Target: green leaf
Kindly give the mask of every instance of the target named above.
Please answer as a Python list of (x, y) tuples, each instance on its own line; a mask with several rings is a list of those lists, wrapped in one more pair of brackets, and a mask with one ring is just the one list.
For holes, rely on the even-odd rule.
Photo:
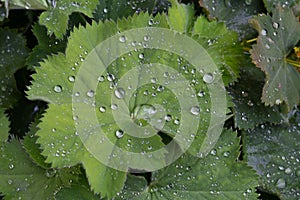
[(118, 0), (102, 0), (98, 5), (96, 10), (95, 10), (93, 14), (94, 20), (99, 21), (105, 21), (106, 19), (111, 20), (117, 21), (117, 19), (119, 19), (133, 15), (136, 13), (144, 12), (148, 12), (154, 14), (158, 12), (165, 11), (167, 11), (169, 4), (168, 0), (155, 0), (157, 1), (149, 0), (138, 1)]
[[(100, 197), (95, 195), (86, 187), (82, 185), (74, 185), (70, 188), (65, 188), (60, 191), (55, 195), (55, 199), (60, 200), (72, 199), (73, 200), (95, 200), (100, 199)], [(77, 195), (74, 195), (75, 194)]]
[(247, 0), (243, 2), (231, 0), (222, 1), (202, 0), (199, 3), (201, 7), (205, 8), (209, 14), (208, 17), (210, 19), (216, 19), (221, 22), (224, 22), (229, 29), (236, 31), (239, 35), (239, 39), (249, 39), (255, 36), (255, 30), (249, 26), (248, 22), (251, 17), (255, 15), (264, 11), (264, 6), (261, 0)]
[(37, 127), (41, 120), (37, 119), (30, 125), (30, 129), (29, 131), (24, 138), (23, 143), (24, 148), (29, 156), (30, 156), (33, 162), (39, 166), (43, 168), (48, 169), (50, 168), (50, 164), (46, 163), (45, 162), (46, 159), (42, 154), (41, 146), (37, 143), (38, 136), (36, 134), (37, 130), (38, 132), (38, 127)]
[(173, 164), (163, 169), (156, 172), (152, 175), (151, 181), (148, 186), (145, 179), (141, 177), (128, 176), (124, 189), (120, 194), (117, 199), (203, 199), (257, 199), (258, 195), (254, 192), (257, 185), (257, 176), (254, 171), (243, 162), (239, 161), (236, 161), (239, 149), (239, 140), (234, 132), (230, 131), (224, 131), (222, 134), (220, 139), (216, 146), (207, 157), (201, 159), (185, 154)]
[(9, 121), (4, 109), (0, 108), (0, 142), (7, 141), (9, 134)]
[(38, 10), (41, 9), (46, 9), (48, 7), (48, 3), (46, 3), (50, 1), (44, 0), (25, 0), (27, 1), (21, 0), (11, 0), (9, 3), (9, 9), (17, 9), (21, 7), (21, 8), (30, 9)]
[(189, 33), (193, 26), (194, 16), (195, 12), (193, 6), (190, 5), (180, 4), (176, 1), (178, 0), (174, 0), (172, 4), (172, 6), (168, 11), (170, 17), (168, 17), (168, 22), (171, 29), (184, 33)]
[(300, 114), (298, 110), (295, 121), (291, 121), (289, 125), (278, 125), (274, 126), (266, 124), (260, 126), (251, 131), (244, 133), (244, 148), (247, 155), (248, 162), (257, 172), (260, 176), (260, 186), (265, 190), (271, 193), (277, 194), (282, 199), (290, 200), (299, 198), (300, 184), (299, 186), (300, 178), (300, 170), (299, 166), (300, 150), (299, 139), (300, 141)]
[(283, 118), (281, 115), (280, 110), (278, 106), (270, 107), (265, 106), (261, 101), (261, 94), (264, 82), (264, 73), (253, 64), (251, 62), (250, 58), (246, 58), (246, 59), (242, 67), (240, 81), (233, 86), (229, 88), (230, 93), (234, 104), (234, 109), (235, 127), (238, 127), (240, 129), (252, 129), (256, 126), (268, 122), (277, 124), (282, 122)]
[(289, 1), (285, 0), (263, 0), (263, 1), (268, 12), (273, 12), (276, 8), (279, 5), (283, 7), (291, 7), (297, 3), (299, 3), (299, 0), (287, 0)]
[(60, 170), (52, 169), (45, 170), (35, 165), (31, 160), (24, 150), (20, 142), (13, 138), (11, 143), (2, 143), (0, 149), (1, 153), (0, 172), (0, 190), (6, 199), (49, 199), (53, 198), (54, 194), (59, 191), (62, 187), (69, 186), (71, 182), (76, 182), (79, 171), (75, 168), (65, 169)]
[(54, 33), (57, 38), (62, 39), (68, 27), (68, 23), (69, 15), (73, 13), (74, 12), (80, 12), (88, 16), (88, 17), (92, 17), (92, 13), (96, 8), (98, 1), (94, 0), (90, 1), (80, 0), (73, 1), (67, 0), (62, 0), (60, 1), (54, 1), (55, 3), (47, 11), (43, 12), (40, 16), (39, 23), (46, 26), (48, 30), (48, 34), (51, 35)]
[(10, 107), (17, 101), (20, 94), (16, 86), (16, 82), (14, 74), (17, 70), (23, 67), (25, 63), (25, 59), (28, 55), (28, 51), (25, 46), (26, 42), (22, 36), (14, 31), (7, 29), (0, 29), (0, 58), (1, 56), (0, 63), (0, 78), (1, 82), (0, 95), (0, 107), (4, 107), (6, 108)]
[(239, 44), (237, 35), (234, 31), (230, 31), (226, 28), (225, 24), (214, 21), (210, 22), (201, 15), (195, 22), (193, 31), (194, 37), (204, 48), (206, 48), (209, 54), (217, 65), (219, 69), (223, 72), (222, 76), (224, 84), (227, 85), (231, 82), (236, 81), (239, 75), (239, 67), (241, 63), (241, 60), (245, 58), (242, 52), (241, 46)]
[(277, 7), (272, 16), (268, 15), (264, 15), (258, 16), (251, 20), (250, 22), (259, 33), (257, 44), (253, 45), (251, 52), (252, 61), (266, 74), (266, 82), (263, 89), (262, 100), (265, 104), (271, 106), (285, 102), (289, 110), (295, 105), (299, 103), (300, 95), (300, 76), (298, 72), (287, 60), (287, 56), (289, 53), (298, 42), (300, 38), (300, 25), (298, 20), (290, 9)]
[(26, 61), (26, 65), (32, 68), (39, 66), (39, 62), (46, 58), (47, 55), (55, 54), (59, 52), (64, 52), (66, 47), (66, 40), (59, 40), (57, 39), (53, 36), (48, 36), (46, 27), (42, 26), (38, 24), (34, 24), (33, 27), (32, 31), (38, 41), (38, 45), (34, 47), (32, 51)]

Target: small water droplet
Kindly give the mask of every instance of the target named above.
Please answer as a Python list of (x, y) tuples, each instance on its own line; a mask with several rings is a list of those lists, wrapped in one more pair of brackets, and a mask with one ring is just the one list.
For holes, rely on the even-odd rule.
[(273, 22), (272, 25), (274, 29), (278, 29), (279, 28), (279, 24), (277, 22)]
[(106, 15), (108, 13), (108, 9), (106, 8), (104, 8), (103, 11)]
[(14, 164), (10, 163), (8, 167), (10, 169), (14, 169)]
[(193, 106), (192, 108), (191, 106), (190, 112), (194, 115), (199, 115), (200, 113), (200, 108), (197, 106)]
[(89, 90), (87, 93), (87, 96), (92, 98), (93, 96), (94, 98), (95, 92), (93, 90)]
[(291, 167), (290, 169), (289, 167), (285, 169), (285, 173), (287, 174), (291, 174), (292, 172)]
[(266, 29), (262, 29), (261, 31), (261, 35), (266, 36), (267, 34), (267, 30)]
[(103, 82), (105, 79), (103, 75), (101, 76), (99, 76), (98, 79), (99, 82)]
[(124, 136), (124, 132), (121, 130), (117, 130), (115, 133), (116, 137), (118, 138), (122, 138)]
[(106, 108), (104, 106), (100, 106), (102, 107), (99, 107), (99, 111), (102, 113), (105, 113), (106, 112)]
[(107, 76), (107, 80), (111, 82), (115, 80), (115, 76), (112, 74), (108, 74)]
[(203, 81), (209, 84), (213, 82), (214, 80), (214, 75), (211, 73), (206, 73), (203, 77)]
[(137, 56), (141, 59), (144, 59), (144, 55), (145, 54), (141, 53)]
[(56, 85), (55, 87), (54, 85), (54, 91), (58, 93), (60, 93), (62, 91), (62, 87), (60, 85)]
[(114, 92), (114, 93), (116, 97), (116, 98), (120, 99), (124, 98), (126, 92), (125, 91), (123, 88), (117, 88)]
[(123, 43), (126, 42), (126, 37), (123, 35), (119, 37), (119, 41)]
[(275, 101), (275, 105), (276, 104), (278, 105), (282, 103), (280, 99), (278, 99)]
[(111, 107), (112, 110), (117, 110), (118, 109), (118, 105), (116, 104), (112, 104)]
[(144, 41), (147, 42), (151, 39), (150, 38), (147, 34), (145, 37), (144, 35)]
[(168, 122), (170, 122), (172, 120), (172, 116), (168, 114), (169, 115), (166, 115), (164, 119)]
[(75, 81), (75, 77), (73, 76), (69, 76), (68, 79), (70, 82), (74, 82)]

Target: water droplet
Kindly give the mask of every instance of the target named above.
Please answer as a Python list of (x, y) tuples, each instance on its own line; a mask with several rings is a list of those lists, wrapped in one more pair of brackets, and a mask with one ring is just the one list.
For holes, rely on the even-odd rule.
[(112, 104), (111, 107), (112, 110), (117, 110), (118, 109), (118, 105), (116, 104)]
[(170, 115), (166, 115), (164, 119), (168, 122), (170, 122), (172, 120), (172, 116)]
[(99, 82), (103, 82), (105, 79), (103, 75), (101, 76), (99, 76), (98, 79)]
[(55, 87), (54, 85), (54, 91), (58, 93), (60, 93), (62, 91), (62, 87), (60, 85), (56, 85)]
[(14, 168), (14, 164), (10, 163), (8, 167), (9, 169), (13, 169)]
[(243, 116), (241, 117), (242, 121), (248, 121), (248, 118), (245, 116)]
[(103, 106), (102, 105), (99, 109), (99, 110), (101, 113), (105, 113), (106, 112), (106, 108)]
[(291, 174), (292, 171), (291, 168), (290, 169), (289, 167), (285, 169), (285, 173), (287, 174)]
[(180, 120), (179, 119), (175, 119), (174, 122), (175, 125), (179, 125), (180, 124)]
[(209, 84), (213, 82), (214, 81), (214, 77), (212, 73), (206, 73), (203, 77), (203, 81)]
[(115, 80), (115, 76), (112, 74), (108, 74), (107, 76), (107, 80), (111, 82)]
[(212, 155), (216, 155), (217, 152), (216, 149), (212, 149), (214, 150), (211, 150), (210, 154)]
[(278, 29), (279, 28), (279, 24), (277, 22), (273, 22), (272, 25), (274, 29)]
[(144, 59), (144, 55), (145, 54), (141, 53), (137, 56), (141, 59)]
[(119, 37), (119, 41), (123, 43), (126, 42), (126, 37), (123, 35)]
[(87, 96), (92, 98), (93, 96), (94, 98), (95, 92), (93, 90), (89, 90), (87, 93)]
[(74, 82), (75, 81), (75, 77), (73, 76), (69, 76), (68, 79), (70, 82)]
[(118, 138), (122, 138), (124, 134), (125, 133), (121, 130), (117, 130), (115, 133), (116, 137)]
[(261, 31), (261, 35), (266, 36), (267, 34), (267, 30), (266, 29), (262, 29)]
[(108, 9), (106, 8), (104, 8), (103, 11), (106, 15), (108, 13)]
[(199, 115), (200, 113), (200, 108), (197, 106), (193, 106), (192, 108), (191, 106), (190, 112), (194, 115)]
[(265, 48), (267, 49), (271, 49), (270, 48), (269, 44), (265, 44)]
[(150, 40), (150, 38), (147, 34), (145, 37), (144, 35), (144, 41), (146, 42)]
[(122, 88), (117, 88), (114, 92), (114, 93), (116, 97), (116, 98), (120, 99), (124, 98), (125, 94), (125, 90)]
[(281, 188), (285, 188), (286, 187), (286, 183), (284, 179), (282, 178), (278, 179), (278, 180), (276, 184), (276, 187)]
[(205, 93), (204, 91), (199, 91), (197, 94), (197, 96), (202, 97), (206, 94)]
[(275, 101), (275, 105), (276, 104), (278, 105), (282, 103), (280, 99), (278, 99)]

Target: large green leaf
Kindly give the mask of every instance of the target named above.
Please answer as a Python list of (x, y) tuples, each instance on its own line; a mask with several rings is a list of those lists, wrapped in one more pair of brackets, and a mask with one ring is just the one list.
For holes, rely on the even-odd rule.
[(48, 30), (48, 34), (51, 35), (54, 33), (57, 38), (62, 39), (63, 35), (65, 34), (68, 27), (68, 25), (69, 15), (73, 13), (74, 12), (80, 12), (88, 16), (88, 17), (92, 17), (92, 13), (96, 8), (98, 1), (96, 0), (87, 1), (83, 0), (69, 1), (71, 0), (62, 0), (58, 1), (53, 1), (52, 5), (46, 10), (48, 11), (43, 12), (40, 16), (39, 23), (46, 26)]
[(46, 170), (39, 167), (34, 164), (24, 150), (20, 142), (15, 139), (12, 139), (11, 143), (2, 143), (0, 150), (1, 154), (0, 163), (0, 192), (4, 195), (6, 199), (49, 199), (53, 198), (54, 194), (58, 192), (62, 187), (69, 187), (72, 182), (76, 182), (79, 171), (77, 168), (68, 168), (59, 170), (55, 169), (48, 169)]
[(216, 19), (223, 22), (231, 29), (235, 31), (239, 34), (239, 39), (248, 39), (255, 36), (255, 30), (249, 26), (248, 22), (251, 17), (255, 15), (264, 11), (264, 6), (261, 0), (247, 0), (242, 2), (234, 0), (219, 1), (209, 0), (201, 0), (199, 2), (200, 6), (204, 7), (209, 13), (208, 17), (211, 19)]
[(253, 64), (252, 65), (250, 57), (246, 59), (241, 70), (241, 76), (239, 82), (233, 86), (228, 89), (232, 97), (232, 100), (234, 104), (234, 110), (235, 126), (241, 129), (252, 129), (256, 126), (268, 122), (277, 124), (282, 122), (283, 118), (281, 115), (279, 107), (277, 106), (272, 107), (266, 106), (261, 102), (261, 94), (265, 78), (264, 73)]
[[(112, 198), (122, 189), (126, 176), (127, 170), (147, 170), (166, 165), (171, 161), (164, 148), (167, 138), (175, 138), (170, 147), (175, 147), (171, 153), (175, 154), (182, 151), (178, 144), (184, 144), (193, 142), (189, 151), (195, 155), (203, 156), (217, 140), (220, 133), (216, 130), (223, 127), (224, 119), (218, 117), (226, 112), (226, 97), (224, 88), (220, 82), (222, 75), (226, 84), (235, 80), (238, 72), (238, 63), (233, 61), (233, 57), (239, 57), (241, 53), (240, 48), (237, 44), (237, 35), (227, 30), (223, 24), (210, 23), (202, 17), (198, 19), (193, 30), (193, 39), (188, 37), (184, 34), (169, 30), (169, 22), (179, 17), (171, 13), (167, 16), (158, 14), (154, 17), (143, 13), (116, 22), (109, 21), (94, 23), (85, 27), (81, 26), (70, 35), (65, 55), (60, 53), (49, 57), (41, 65), (33, 76), (34, 81), (28, 93), (30, 99), (41, 99), (50, 103), (49, 108), (44, 116), (37, 132), (38, 142), (43, 149), (42, 154), (47, 157), (46, 162), (57, 168), (75, 165), (79, 162), (83, 164), (92, 190), (104, 197)], [(191, 46), (185, 47), (186, 52), (182, 51), (185, 44), (178, 38), (183, 38), (196, 44), (199, 49), (191, 49)], [(220, 88), (216, 94), (210, 94), (209, 88)], [(233, 50), (232, 54), (222, 50), (226, 48)], [(205, 138), (208, 129), (214, 133)], [(174, 38), (170, 42), (161, 42), (166, 36), (166, 40)], [(128, 154), (138, 156), (139, 159), (128, 157)], [(203, 70), (196, 69), (200, 63)], [(186, 27), (185, 31), (192, 30), (192, 27)], [(179, 131), (183, 124), (186, 130)], [(148, 137), (143, 137), (150, 133), (156, 133)], [(224, 92), (224, 98), (217, 97)], [(181, 132), (187, 137), (181, 139)], [(156, 33), (152, 35), (146, 35), (152, 31)], [(138, 31), (150, 31), (142, 34)], [(134, 134), (139, 134), (143, 136), (139, 138)], [(107, 140), (114, 146), (108, 146)], [(177, 47), (172, 47), (174, 40)], [(220, 106), (211, 107), (213, 103)], [(104, 63), (105, 69), (100, 71)], [(183, 6), (178, 3), (177, 8)], [(218, 72), (218, 68), (225, 73)], [(104, 48), (100, 45), (109, 45)], [(193, 58), (188, 61), (189, 55)], [(126, 45), (125, 51), (122, 44)], [(205, 26), (210, 27), (206, 31)], [(160, 45), (165, 46), (161, 50)], [(195, 61), (200, 58), (200, 62)]]
[(260, 69), (266, 73), (266, 82), (263, 89), (262, 100), (266, 105), (271, 105), (271, 106), (285, 102), (290, 110), (295, 105), (299, 103), (300, 95), (300, 76), (297, 70), (292, 65), (288, 63), (286, 59), (289, 53), (298, 42), (300, 38), (300, 25), (298, 19), (293, 14), (292, 10), (287, 8), (278, 7), (274, 11), (272, 17), (269, 15), (263, 15), (257, 16), (253, 19), (250, 22), (259, 33), (257, 40), (257, 44), (253, 45), (251, 52), (251, 56), (253, 61)]
[(201, 159), (185, 154), (173, 164), (163, 169), (156, 172), (152, 175), (151, 181), (148, 185), (146, 180), (142, 177), (129, 176), (126, 182), (124, 189), (119, 195), (117, 199), (183, 199), (181, 200), (200, 199), (257, 199), (258, 195), (254, 192), (257, 185), (257, 176), (253, 170), (243, 162), (236, 161), (239, 153), (239, 140), (234, 132), (230, 131), (224, 131), (215, 149), (214, 148), (207, 157)]
[(300, 151), (300, 147), (299, 143), (300, 137), (300, 114), (298, 110), (294, 120), (290, 120), (290, 125), (281, 125), (273, 126), (266, 124), (260, 126), (251, 131), (244, 133), (244, 147), (247, 157), (249, 165), (254, 167), (254, 168), (260, 176), (260, 184), (263, 189), (271, 193), (277, 194), (281, 199), (292, 200), (300, 199), (300, 169), (299, 165)]
[(28, 55), (28, 51), (25, 46), (26, 42), (22, 36), (14, 31), (7, 29), (0, 29), (0, 55), (1, 59), (0, 60), (0, 81), (1, 85), (0, 92), (0, 107), (4, 107), (6, 108), (10, 107), (17, 101), (20, 94), (16, 86), (16, 81), (14, 75), (17, 70), (23, 67), (25, 63), (25, 59)]
[(5, 113), (5, 110), (0, 108), (0, 142), (6, 141), (8, 139), (9, 133), (9, 121)]
[[(100, 199), (100, 197), (93, 194), (86, 186), (82, 185), (75, 185), (70, 188), (65, 188), (63, 189), (55, 195), (55, 199), (60, 200), (72, 199), (73, 200), (95, 200)], [(75, 194), (77, 195), (74, 195)]]

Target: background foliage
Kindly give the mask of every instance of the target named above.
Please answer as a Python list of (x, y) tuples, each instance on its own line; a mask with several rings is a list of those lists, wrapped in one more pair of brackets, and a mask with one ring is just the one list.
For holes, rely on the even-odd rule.
[[(77, 1), (14, 0), (0, 2), (0, 82), (0, 193), (4, 199), (196, 199), (300, 199), (300, 113), (299, 109), (300, 87), (300, 49), (299, 0), (288, 1), (246, 0), (242, 2), (213, 0), (187, 1), (178, 2), (174, 0), (109, 0)], [(94, 158), (85, 148), (76, 134), (70, 103), (70, 97), (77, 68), (93, 48), (101, 41), (118, 32), (132, 28), (154, 26), (172, 29), (192, 37), (205, 48), (220, 70), (228, 92), (228, 116), (221, 137), (213, 150), (204, 158), (199, 157), (197, 144), (193, 144), (191, 149), (170, 166), (154, 172), (137, 174), (121, 172), (105, 166)], [(206, 85), (201, 82), (203, 76), (192, 73), (193, 66), (176, 56), (163, 51), (144, 50), (119, 58), (108, 68), (107, 73), (120, 75), (125, 72), (113, 66), (122, 65), (125, 71), (142, 59), (147, 63), (156, 62), (165, 63), (179, 69), (194, 86), (198, 93), (204, 127), (198, 129), (197, 143), (201, 141), (201, 134), (208, 124), (210, 100)], [(158, 137), (150, 141), (151, 148), (140, 141), (125, 137), (119, 138), (111, 137), (118, 145), (136, 151), (159, 148), (172, 138), (176, 132), (176, 125), (170, 123)], [(146, 90), (149, 94), (157, 93), (157, 97), (143, 97), (140, 102), (160, 103), (164, 100), (171, 102), (169, 109), (173, 117), (178, 115), (177, 102), (171, 99), (172, 94), (166, 90), (160, 93), (158, 85), (154, 84), (142, 88), (137, 94), (142, 96)], [(105, 117), (99, 112), (98, 117), (105, 124), (111, 124), (112, 117), (104, 95), (98, 98), (96, 107), (106, 108)], [(106, 76), (98, 91), (109, 92), (110, 82)], [(133, 141), (133, 146), (128, 146), (128, 141)]]

